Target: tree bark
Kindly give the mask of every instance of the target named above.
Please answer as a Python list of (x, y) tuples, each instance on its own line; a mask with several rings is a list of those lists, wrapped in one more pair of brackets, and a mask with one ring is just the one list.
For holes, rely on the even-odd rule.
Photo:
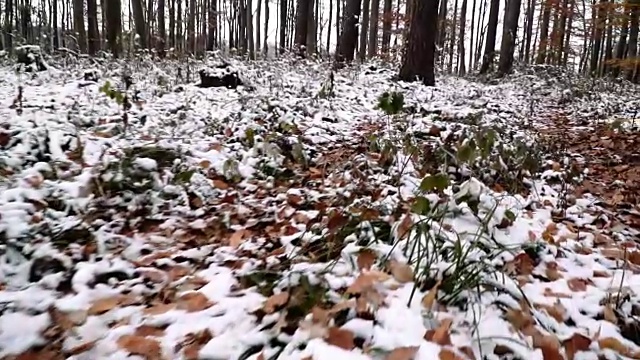
[(570, 7), (568, 14), (567, 26), (564, 35), (564, 50), (562, 64), (564, 66), (566, 66), (571, 47), (570, 46), (570, 41), (572, 30), (572, 20), (574, 15), (575, 5), (575, 0), (571, 0)]
[(500, 58), (498, 68), (498, 74), (504, 74), (509, 73), (512, 69), (514, 56), (515, 44), (518, 28), (519, 15), (520, 15), (521, 0), (509, 0), (505, 16), (502, 39), (501, 43)]
[(88, 53), (91, 55), (95, 55), (100, 48), (100, 37), (98, 28), (97, 15), (97, 5), (96, 0), (87, 0), (87, 13), (88, 35)]
[(487, 35), (486, 42), (485, 53), (482, 64), (480, 70), (480, 74), (486, 73), (489, 69), (493, 62), (495, 54), (495, 46), (497, 30), (500, 1), (501, 0), (491, 0), (491, 3), (487, 28)]
[(405, 81), (411, 81), (420, 80), (427, 86), (435, 86), (435, 76), (434, 72), (435, 62), (435, 53), (438, 19), (438, 0), (424, 0), (414, 2), (408, 37), (407, 48), (399, 74), (399, 79)]
[(602, 43), (603, 29), (605, 25), (606, 20), (605, 16), (606, 12), (605, 8), (606, 4), (606, 0), (600, 0), (599, 5), (596, 11), (596, 20), (594, 32), (594, 42), (592, 48), (591, 58), (590, 63), (590, 73), (593, 75), (597, 75), (599, 63), (599, 59), (601, 48)]
[[(269, 18), (270, 17), (269, 10), (270, 12), (269, 5), (269, 0), (265, 0), (265, 13), (264, 30), (264, 34), (263, 53), (265, 58), (267, 57), (268, 53), (268, 44), (267, 40), (268, 40)], [(259, 22), (256, 26), (260, 26)]]
[(629, 5), (629, 1), (625, 0), (623, 11), (623, 23), (622, 21), (620, 36), (615, 49), (614, 59), (616, 60), (616, 64), (613, 68), (613, 75), (617, 77), (620, 72), (620, 62), (624, 59), (626, 51), (627, 45), (626, 47), (627, 38), (629, 31), (629, 20), (630, 16)]
[(86, 52), (87, 48), (86, 34), (85, 30), (84, 21), (84, 0), (73, 0), (73, 16), (74, 28), (76, 35), (78, 47), (80, 52)]
[(448, 72), (453, 74), (453, 64), (454, 52), (456, 36), (456, 25), (458, 6), (458, 0), (455, 0), (454, 5), (454, 11), (450, 26), (451, 30), (451, 38), (449, 44), (449, 53)]
[(286, 38), (287, 16), (287, 0), (280, 0), (280, 14), (279, 43), (280, 41), (279, 49), (279, 53), (282, 54), (284, 53), (286, 46)]
[(361, 11), (361, 0), (347, 0), (344, 11), (342, 31), (340, 35), (338, 50), (336, 53), (335, 59), (338, 64), (352, 62), (354, 58), (354, 53), (358, 37), (358, 31), (357, 27), (358, 23), (358, 18)]
[(366, 58), (367, 37), (369, 28), (369, 16), (370, 0), (363, 0), (362, 14), (361, 18), (360, 27), (360, 38), (358, 52), (358, 56), (360, 61), (364, 61)]
[(540, 27), (540, 38), (538, 51), (536, 59), (536, 64), (541, 64), (545, 63), (547, 57), (548, 39), (548, 34), (551, 11), (551, 0), (545, 0), (545, 2), (542, 6), (542, 21)]
[(392, 0), (384, 0), (383, 11), (383, 18), (382, 39), (381, 50), (383, 54), (387, 55), (389, 53), (390, 45), (391, 34), (392, 18)]
[(471, 28), (470, 36), (470, 40), (469, 45), (470, 49), (469, 68), (468, 70), (471, 71), (474, 67), (474, 54), (475, 46), (474, 48), (475, 23), (475, 19), (477, 4), (477, 0), (473, 0), (472, 7), (472, 14), (471, 23), (470, 30)]
[(630, 3), (631, 7), (630, 28), (628, 44), (628, 53), (627, 58), (631, 60), (631, 66), (627, 66), (626, 76), (628, 80), (633, 80), (637, 63), (637, 48), (639, 28), (640, 6), (640, 0), (632, 0)]
[(105, 17), (107, 20), (106, 29), (107, 27), (107, 40), (109, 49), (114, 57), (118, 58), (122, 51), (121, 31), (122, 27), (121, 22), (121, 5), (120, 0), (109, 0), (106, 4), (105, 8), (106, 12)]
[(297, 5), (295, 27), (295, 42), (294, 42), (298, 55), (303, 55), (306, 51), (307, 40), (308, 24), (312, 19), (309, 19), (308, 17), (311, 5), (309, 0), (298, 0)]
[(466, 22), (467, 4), (467, 0), (463, 0), (461, 8), (460, 23), (460, 31), (458, 47), (458, 76), (464, 76), (466, 72), (465, 63), (465, 38)]
[(378, 47), (378, 33), (379, 25), (378, 27), (379, 17), (379, 0), (371, 0), (371, 5), (370, 18), (368, 48), (368, 57), (371, 58), (375, 57), (377, 55)]
[(157, 52), (159, 56), (164, 57), (165, 53), (165, 48), (167, 39), (166, 38), (165, 14), (165, 6), (166, 0), (158, 0), (158, 36), (159, 38), (157, 42)]
[(134, 18), (136, 32), (139, 37), (140, 44), (141, 48), (147, 48), (147, 34), (143, 7), (142, 0), (131, 0), (132, 9)]
[(5, 8), (4, 29), (5, 45), (9, 50), (13, 49), (12, 27), (13, 7), (13, 0), (5, 0)]

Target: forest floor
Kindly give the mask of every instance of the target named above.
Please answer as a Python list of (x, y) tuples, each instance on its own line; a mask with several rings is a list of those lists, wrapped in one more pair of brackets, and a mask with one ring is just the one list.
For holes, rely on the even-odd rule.
[[(439, 78), (437, 87), (392, 82), (395, 70), (380, 63), (346, 69), (331, 77), (327, 64), (287, 61), (233, 63), (247, 84), (236, 89), (198, 87), (194, 78), (198, 66), (138, 61), (102, 64), (91, 70), (85, 64), (71, 63), (35, 74), (17, 74), (9, 64), (0, 69), (0, 199), (0, 359), (391, 359), (526, 359), (531, 360), (640, 358), (640, 165), (639, 94), (633, 85), (611, 81), (585, 80), (550, 67), (529, 68), (501, 80)], [(125, 71), (132, 74), (125, 107)]]

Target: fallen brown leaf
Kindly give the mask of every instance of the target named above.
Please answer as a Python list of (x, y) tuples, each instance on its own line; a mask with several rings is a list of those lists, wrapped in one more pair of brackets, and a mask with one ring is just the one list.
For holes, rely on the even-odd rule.
[(401, 263), (395, 260), (391, 260), (389, 264), (391, 273), (395, 280), (401, 283), (407, 283), (413, 281), (413, 277), (414, 275), (413, 270), (409, 264)]
[(92, 315), (93, 316), (102, 314), (107, 312), (113, 309), (119, 305), (120, 299), (118, 295), (113, 297), (103, 298), (96, 301), (92, 304), (88, 311), (88, 315)]
[(421, 303), (426, 309), (431, 310), (436, 300), (437, 294), (439, 287), (441, 284), (442, 280), (439, 280), (428, 292), (422, 299)]
[(158, 315), (163, 314), (167, 312), (176, 308), (176, 304), (156, 304), (152, 306), (144, 309), (143, 313), (147, 315)]
[(400, 240), (407, 236), (409, 232), (413, 226), (413, 221), (411, 215), (412, 214), (406, 214), (399, 225), (397, 231), (399, 241)]
[(289, 293), (285, 291), (272, 295), (266, 300), (263, 307), (265, 312), (268, 314), (274, 313), (280, 307), (284, 305), (288, 302), (289, 298)]
[(614, 324), (618, 324), (618, 319), (611, 305), (612, 304), (606, 304), (604, 307), (603, 315), (605, 320), (610, 322)]
[(194, 312), (201, 311), (210, 307), (213, 305), (205, 295), (200, 292), (190, 292), (180, 296), (177, 302), (177, 308), (189, 312)]
[(153, 339), (147, 338), (142, 336), (130, 335), (124, 335), (117, 340), (118, 346), (123, 349), (134, 355), (138, 355), (146, 357), (148, 359), (160, 359), (161, 355), (161, 350), (160, 343)]
[(355, 338), (353, 333), (347, 330), (342, 329), (334, 327), (329, 328), (327, 336), (325, 340), (328, 343), (346, 350), (350, 350), (355, 347), (354, 340)]
[(159, 337), (164, 336), (165, 332), (164, 331), (164, 327), (157, 327), (149, 325), (141, 325), (136, 328), (135, 333), (136, 336), (140, 336), (145, 337), (150, 336)]
[(465, 360), (465, 359), (459, 356), (454, 352), (452, 350), (446, 349), (442, 348), (444, 349), (441, 349), (438, 355), (439, 359), (442, 360)]
[(363, 249), (358, 253), (357, 262), (358, 267), (360, 270), (364, 269), (369, 271), (377, 259), (377, 254), (373, 251), (369, 249)]
[(419, 347), (403, 347), (397, 348), (390, 352), (385, 358), (385, 360), (413, 360), (419, 349)]
[(568, 360), (573, 360), (577, 352), (581, 351), (585, 351), (589, 349), (592, 340), (587, 337), (577, 333), (574, 333), (571, 338), (567, 339), (563, 343)]
[(228, 241), (230, 246), (236, 248), (241, 245), (245, 237), (251, 233), (247, 230), (243, 229), (237, 231), (232, 234)]
[(577, 292), (586, 291), (587, 287), (587, 281), (583, 279), (577, 278), (573, 278), (569, 280), (568, 279), (567, 284), (571, 291)]
[(375, 270), (371, 271), (361, 272), (354, 282), (347, 288), (346, 292), (349, 294), (359, 294), (372, 287), (377, 283), (382, 282), (388, 279), (390, 277), (386, 274)]

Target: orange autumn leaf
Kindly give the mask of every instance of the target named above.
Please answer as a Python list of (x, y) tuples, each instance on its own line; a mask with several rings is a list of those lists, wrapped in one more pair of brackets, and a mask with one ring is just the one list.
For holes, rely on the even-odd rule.
[(452, 345), (450, 336), (449, 331), (452, 323), (452, 319), (446, 319), (441, 322), (440, 326), (433, 332), (430, 341), (442, 346)]
[(415, 356), (420, 348), (418, 347), (401, 347), (395, 349), (385, 356), (385, 360), (414, 360)]
[(584, 351), (588, 350), (591, 344), (592, 340), (587, 337), (577, 333), (574, 333), (571, 338), (568, 339), (563, 342), (563, 347), (565, 348), (565, 352), (567, 356), (568, 360), (573, 360), (577, 352)]
[(382, 282), (388, 279), (390, 277), (386, 274), (378, 271), (368, 271), (360, 273), (354, 282), (347, 288), (346, 292), (349, 294), (359, 294), (373, 287), (377, 283)]
[(230, 187), (225, 181), (218, 179), (214, 179), (216, 180), (212, 180), (213, 186), (218, 189), (223, 190), (225, 190), (229, 188)]
[(113, 309), (119, 305), (120, 299), (118, 296), (113, 296), (115, 297), (103, 298), (98, 300), (92, 304), (88, 311), (88, 315), (99, 315), (107, 312)]
[(442, 348), (444, 349), (441, 349), (438, 355), (439, 360), (465, 360), (457, 354), (451, 350)]
[(400, 240), (404, 239), (409, 233), (409, 232), (413, 226), (413, 220), (411, 216), (411, 214), (406, 214), (398, 226), (397, 233), (399, 241)]
[(583, 279), (577, 278), (573, 278), (569, 280), (568, 279), (567, 284), (570, 290), (576, 292), (586, 291), (587, 287), (587, 281)]
[(140, 336), (144, 337), (151, 336), (159, 337), (164, 336), (165, 333), (163, 328), (161, 327), (157, 327), (149, 325), (141, 325), (136, 328), (135, 333), (136, 336)]
[(617, 339), (612, 337), (603, 338), (598, 340), (599, 347), (602, 349), (609, 349), (619, 353), (620, 354), (626, 356), (630, 355), (631, 353), (630, 349), (628, 348)]
[(391, 273), (394, 279), (401, 283), (407, 283), (413, 281), (413, 270), (409, 264), (401, 263), (395, 260), (391, 260), (389, 264)]
[(127, 351), (133, 355), (137, 355), (145, 357), (148, 359), (160, 359), (161, 355), (161, 350), (160, 343), (153, 339), (147, 338), (142, 336), (130, 335), (124, 335), (117, 340), (117, 345), (121, 348)]
[(209, 300), (203, 293), (199, 292), (190, 292), (180, 296), (177, 302), (177, 308), (189, 312), (194, 312), (201, 311), (210, 307), (214, 304), (209, 301)]
[(342, 329), (336, 327), (332, 327), (328, 329), (328, 333), (326, 338), (326, 342), (330, 344), (341, 348), (347, 350), (352, 350), (355, 346), (354, 342), (355, 338), (354, 334), (350, 331)]
[(373, 251), (369, 249), (363, 249), (358, 253), (357, 262), (358, 267), (360, 270), (364, 269), (369, 271), (377, 259), (377, 254)]
[(245, 237), (247, 237), (250, 233), (248, 230), (242, 229), (233, 233), (229, 239), (229, 245), (235, 248), (236, 248), (241, 245)]
[(422, 299), (421, 301), (422, 305), (423, 306), (427, 309), (431, 309), (433, 306), (436, 300), (438, 290), (443, 280), (439, 280), (428, 292)]
[(263, 307), (265, 312), (268, 314), (274, 313), (280, 307), (284, 305), (288, 302), (289, 298), (289, 293), (285, 291), (277, 294), (272, 295), (266, 300)]

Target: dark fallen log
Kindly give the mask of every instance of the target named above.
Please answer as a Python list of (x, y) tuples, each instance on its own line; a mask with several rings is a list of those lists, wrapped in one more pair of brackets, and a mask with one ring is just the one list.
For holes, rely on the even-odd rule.
[(197, 85), (202, 88), (223, 87), (230, 89), (234, 89), (243, 84), (237, 70), (232, 67), (228, 64), (223, 64), (212, 68), (204, 68), (199, 71), (200, 83)]

